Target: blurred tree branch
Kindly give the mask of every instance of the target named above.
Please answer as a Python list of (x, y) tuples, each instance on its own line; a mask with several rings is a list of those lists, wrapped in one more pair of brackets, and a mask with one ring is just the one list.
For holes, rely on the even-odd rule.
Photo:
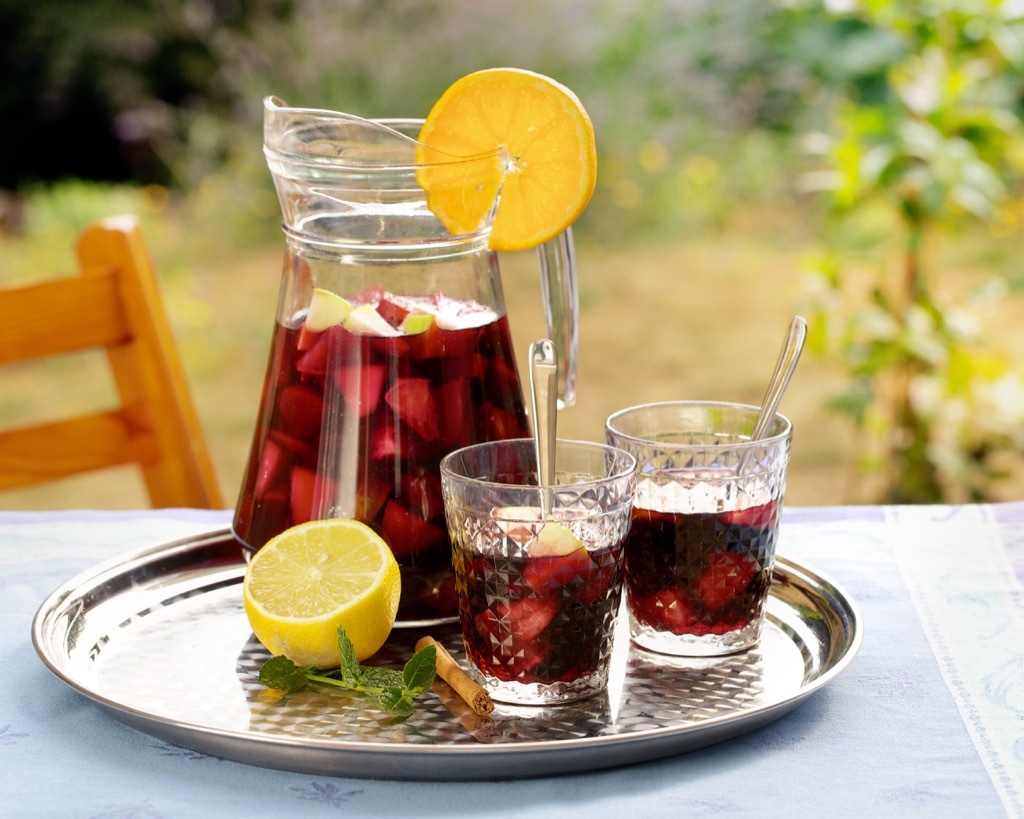
[[(843, 23), (856, 25), (856, 36), (897, 50), (880, 73), (881, 84), (868, 95), (847, 84), (835, 101), (832, 133), (814, 139), (829, 167), (815, 179), (829, 195), (831, 223), (814, 269), (818, 298), (815, 336), (820, 349), (836, 348), (851, 377), (850, 387), (832, 405), (850, 416), (859, 428), (872, 430), (883, 448), (866, 456), (863, 466), (885, 474), (884, 499), (895, 503), (986, 499), (1005, 471), (1004, 454), (1019, 456), (1024, 443), (1024, 384), (1020, 367), (980, 337), (982, 323), (969, 302), (949, 300), (942, 288), (932, 247), (937, 236), (975, 222), (993, 225), (1001, 212), (1010, 212), (1024, 193), (1024, 94), (1024, 8), (995, 0), (902, 2), (866, 0), (834, 4)], [(896, 233), (886, 230), (871, 245), (893, 255), (880, 263), (866, 287), (854, 269), (860, 253), (850, 244), (859, 222), (881, 213)]]

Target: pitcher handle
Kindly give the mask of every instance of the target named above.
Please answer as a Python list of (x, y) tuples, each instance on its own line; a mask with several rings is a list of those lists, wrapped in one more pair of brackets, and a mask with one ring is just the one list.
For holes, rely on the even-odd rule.
[(537, 248), (548, 337), (553, 341), (557, 352), (558, 368), (558, 406), (562, 408), (572, 406), (575, 402), (576, 377), (577, 373), (579, 301), (572, 227)]

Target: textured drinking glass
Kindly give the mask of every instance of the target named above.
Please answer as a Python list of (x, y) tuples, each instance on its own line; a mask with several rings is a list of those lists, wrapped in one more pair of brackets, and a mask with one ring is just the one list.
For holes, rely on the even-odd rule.
[(468, 446), (445, 457), (440, 464), (445, 510), (451, 540), (462, 631), (471, 674), (497, 701), (515, 704), (553, 704), (590, 697), (605, 690), (622, 585), (624, 547), (635, 484), (636, 460), (624, 451), (601, 444), (560, 440), (556, 442), (555, 486), (539, 486), (533, 439), (517, 439)]
[(626, 592), (632, 641), (645, 649), (678, 656), (714, 656), (747, 649), (758, 641), (771, 580), (791, 445), (792, 425), (786, 417), (776, 414), (764, 440), (750, 441), (759, 409), (739, 404), (679, 401), (636, 406), (613, 414), (606, 422), (606, 441), (635, 455), (639, 465), (632, 524), (626, 546)]

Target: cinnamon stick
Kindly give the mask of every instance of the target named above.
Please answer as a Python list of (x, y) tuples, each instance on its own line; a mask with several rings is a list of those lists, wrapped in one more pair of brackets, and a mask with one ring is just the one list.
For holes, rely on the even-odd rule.
[(476, 713), (470, 705), (448, 684), (438, 676), (432, 689), (439, 700), (467, 733), (479, 740), (485, 740), (494, 734), (496, 724), (491, 714), (484, 715)]
[(478, 715), (485, 716), (493, 711), (494, 705), (488, 692), (468, 675), (443, 646), (430, 636), (426, 636), (417, 641), (415, 647), (417, 651), (430, 644), (436, 647), (436, 667), (437, 673)]

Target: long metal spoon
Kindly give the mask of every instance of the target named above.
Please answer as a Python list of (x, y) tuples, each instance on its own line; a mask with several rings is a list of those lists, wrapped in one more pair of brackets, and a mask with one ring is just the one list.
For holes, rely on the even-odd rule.
[[(553, 341), (543, 339), (530, 344), (529, 353), (534, 435), (539, 485), (543, 487), (553, 487), (555, 482), (555, 451), (557, 416), (557, 354)], [(545, 519), (550, 512), (551, 502), (549, 492), (541, 491), (541, 511)]]
[[(780, 403), (799, 361), (806, 338), (807, 330), (806, 320), (796, 315), (791, 322), (770, 381), (762, 402), (760, 411), (750, 441), (756, 441), (764, 438), (775, 416)], [(747, 457), (741, 460), (739, 472), (745, 472)]]

